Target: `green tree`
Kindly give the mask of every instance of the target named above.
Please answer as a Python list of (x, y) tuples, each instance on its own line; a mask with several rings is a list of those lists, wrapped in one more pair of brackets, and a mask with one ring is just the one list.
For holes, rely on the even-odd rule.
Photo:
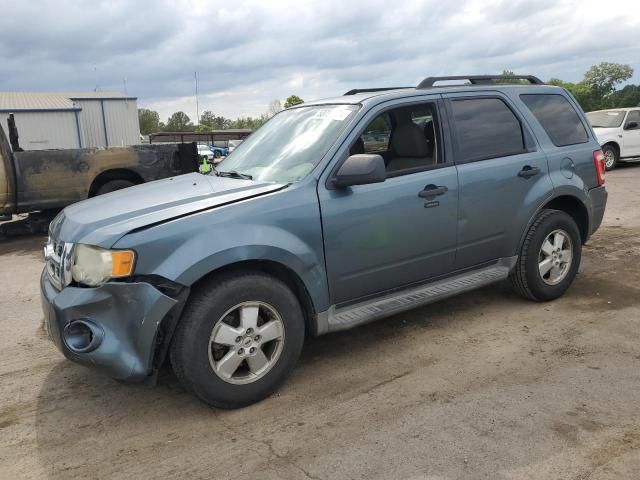
[[(498, 81), (498, 83), (505, 84), (526, 84), (530, 83), (526, 80), (513, 78), (514, 79), (502, 79)], [(501, 75), (508, 77), (515, 77), (515, 73), (513, 71), (505, 69), (502, 73)]]
[(201, 116), (200, 121), (200, 125), (206, 125), (209, 130), (220, 130), (228, 128), (231, 122), (232, 121), (222, 116), (216, 116), (213, 112), (209, 111), (205, 111)]
[(630, 65), (624, 64), (605, 62), (601, 62), (600, 64), (590, 67), (584, 75), (584, 84), (590, 88), (597, 98), (605, 99), (614, 92), (617, 85), (632, 77), (633, 73), (633, 69)]
[(213, 127), (215, 120), (215, 116), (213, 112), (208, 110), (204, 111), (200, 117), (199, 126), (205, 126), (209, 128), (209, 129), (213, 129), (215, 127)]
[(265, 113), (258, 117), (240, 117), (230, 122), (229, 127), (227, 128), (240, 129), (248, 129), (255, 130), (265, 123), (269, 118), (268, 114)]
[(151, 133), (160, 132), (160, 117), (158, 112), (152, 110), (141, 108), (143, 109), (138, 109), (138, 115), (139, 121), (140, 133), (144, 135)]
[(172, 114), (169, 118), (166, 125), (166, 130), (178, 132), (183, 131), (192, 131), (194, 127), (188, 116), (184, 112), (180, 111)]
[(614, 92), (609, 98), (609, 103), (608, 107), (611, 108), (640, 107), (640, 85), (627, 85), (622, 89)]
[(597, 97), (590, 87), (586, 85), (584, 81), (576, 83), (566, 82), (556, 78), (552, 78), (547, 82), (548, 84), (562, 87), (569, 91), (580, 105), (584, 111), (589, 111), (596, 110), (601, 107), (602, 99)]
[(304, 103), (303, 99), (296, 95), (290, 95), (285, 101), (284, 105), (284, 109), (290, 108), (290, 107)]

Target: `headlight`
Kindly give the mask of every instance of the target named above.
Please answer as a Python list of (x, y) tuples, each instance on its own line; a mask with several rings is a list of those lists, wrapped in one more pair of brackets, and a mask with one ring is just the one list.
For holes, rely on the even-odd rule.
[(82, 244), (76, 244), (74, 251), (74, 255), (72, 269), (72, 277), (77, 282), (89, 286), (98, 286), (113, 278), (120, 278), (130, 276), (133, 272), (135, 257), (135, 252), (131, 250), (110, 250)]

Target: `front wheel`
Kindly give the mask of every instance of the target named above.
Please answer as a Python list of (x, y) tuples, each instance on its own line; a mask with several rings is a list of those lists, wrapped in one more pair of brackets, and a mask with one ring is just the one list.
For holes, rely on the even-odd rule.
[(548, 301), (560, 297), (571, 285), (577, 273), (581, 258), (581, 250), (582, 244), (579, 230), (573, 218), (561, 211), (548, 209), (540, 212), (527, 232), (516, 266), (510, 276), (510, 280), (517, 291), (526, 298), (537, 301)]
[(239, 272), (221, 277), (215, 277), (201, 285), (193, 292), (176, 331), (171, 350), (171, 360), (174, 371), (182, 384), (209, 405), (224, 408), (237, 408), (257, 402), (274, 392), (287, 378), (295, 366), (302, 348), (304, 337), (304, 316), (296, 297), (286, 285), (277, 279), (258, 272)]
[(610, 145), (605, 145), (602, 149), (605, 159), (605, 168), (607, 171), (612, 170), (616, 167), (618, 160), (618, 154), (617, 150), (614, 146)]

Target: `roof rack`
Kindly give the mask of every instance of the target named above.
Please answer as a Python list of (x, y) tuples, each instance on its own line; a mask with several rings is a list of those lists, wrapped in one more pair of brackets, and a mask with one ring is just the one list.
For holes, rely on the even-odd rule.
[(403, 89), (414, 88), (412, 87), (387, 87), (385, 88), (373, 88), (357, 89), (353, 89), (345, 93), (344, 92), (344, 96), (350, 95), (354, 95), (359, 93), (376, 92), (391, 90)]
[(473, 85), (492, 85), (494, 80), (526, 80), (533, 85), (544, 85), (543, 81), (536, 77), (531, 75), (463, 75), (461, 76), (452, 76), (432, 77), (428, 77), (421, 81), (419, 85), (415, 88), (419, 89), (432, 88), (436, 82), (448, 80), (468, 80)]

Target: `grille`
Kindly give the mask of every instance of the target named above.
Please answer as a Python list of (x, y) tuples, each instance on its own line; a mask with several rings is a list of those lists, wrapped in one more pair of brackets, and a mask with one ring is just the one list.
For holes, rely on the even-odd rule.
[(66, 243), (50, 237), (45, 247), (44, 252), (48, 277), (53, 285), (59, 290), (71, 282), (71, 261), (72, 243)]

